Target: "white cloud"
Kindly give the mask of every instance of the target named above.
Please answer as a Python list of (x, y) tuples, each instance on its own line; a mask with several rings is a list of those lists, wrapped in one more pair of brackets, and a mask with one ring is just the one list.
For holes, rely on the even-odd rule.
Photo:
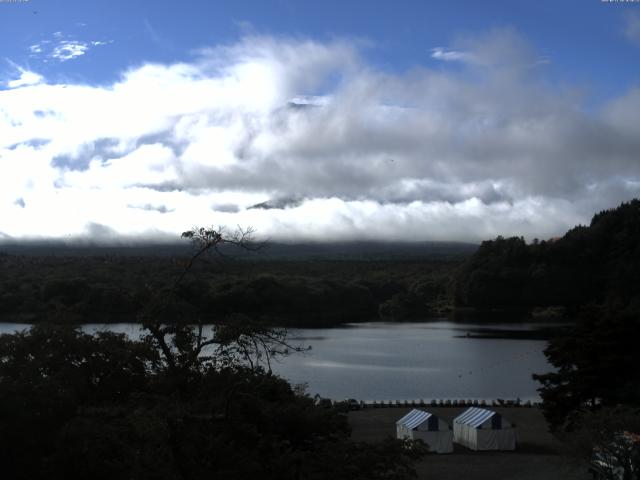
[[(146, 64), (123, 73), (119, 82), (106, 86), (34, 83), (0, 91), (0, 231), (12, 236), (121, 235), (174, 235), (196, 224), (252, 225), (270, 238), (452, 240), (479, 240), (497, 235), (554, 236), (577, 223), (585, 223), (593, 212), (640, 194), (640, 117), (639, 94), (634, 89), (599, 111), (585, 109), (573, 92), (551, 90), (526, 67), (540, 57), (512, 30), (456, 40), (452, 49), (441, 49), (442, 60), (462, 60), (454, 55), (469, 52), (464, 69), (387, 73), (368, 65), (353, 45), (340, 41), (325, 43), (296, 39), (249, 36), (237, 44), (206, 49), (192, 63)], [(249, 208), (270, 200), (274, 209)]]
[(475, 68), (482, 67), (497, 71), (503, 74), (520, 74), (524, 71), (549, 64), (551, 60), (548, 56), (535, 53), (528, 44), (517, 31), (511, 28), (500, 28), (491, 30), (479, 36), (459, 36), (454, 40), (452, 48), (436, 47), (431, 50), (431, 57), (437, 60), (449, 62), (460, 62)]
[(39, 84), (43, 81), (43, 77), (41, 75), (31, 71), (20, 69), (20, 77), (16, 79), (7, 81), (6, 84), (8, 88), (16, 88), (26, 86)]
[(636, 45), (640, 46), (640, 14), (634, 11), (629, 11), (626, 16), (625, 21), (624, 35), (630, 42)]
[(51, 39), (43, 40), (28, 47), (31, 57), (44, 57), (45, 59), (53, 59), (60, 62), (64, 62), (75, 59), (84, 55), (92, 48), (107, 45), (114, 42), (110, 41), (97, 40), (85, 41), (74, 39), (64, 34), (63, 32), (58, 31), (54, 32)]
[(450, 50), (440, 47), (436, 47), (431, 50), (431, 57), (438, 60), (449, 61), (473, 61), (473, 57), (470, 53), (466, 52), (458, 51), (454, 50)]
[(70, 60), (83, 55), (87, 52), (89, 48), (88, 44), (84, 42), (74, 41), (62, 41), (57, 45), (55, 46), (51, 54), (51, 57), (60, 61), (65, 61)]
[(119, 158), (111, 159), (105, 159), (98, 157), (92, 159), (87, 170), (81, 171), (65, 171), (60, 179), (59, 184), (69, 188), (101, 188), (106, 185), (112, 188), (122, 189), (140, 184), (153, 185), (176, 180), (177, 176), (173, 164), (175, 158), (170, 148), (159, 144), (144, 145), (130, 153)]

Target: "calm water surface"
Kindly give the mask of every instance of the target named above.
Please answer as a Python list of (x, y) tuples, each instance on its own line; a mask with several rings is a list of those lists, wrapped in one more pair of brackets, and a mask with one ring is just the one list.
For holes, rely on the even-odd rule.
[[(531, 379), (531, 373), (542, 373), (552, 370), (542, 352), (546, 345), (546, 341), (532, 340), (490, 339), (465, 338), (467, 330), (483, 328), (530, 329), (540, 325), (524, 324), (511, 324), (481, 325), (439, 321), (419, 323), (377, 323), (350, 324), (343, 327), (319, 329), (295, 329), (289, 331), (295, 343), (312, 347), (311, 351), (281, 359), (273, 365), (273, 370), (293, 383), (307, 383), (309, 393), (336, 399), (353, 398), (368, 400), (388, 400), (458, 398), (472, 399), (519, 398), (523, 400), (540, 400), (536, 390), (540, 385)], [(134, 338), (140, 334), (139, 324), (123, 324), (105, 325), (91, 324), (84, 327), (87, 332), (105, 329), (126, 333)], [(29, 326), (23, 324), (0, 324), (0, 333), (12, 332)]]

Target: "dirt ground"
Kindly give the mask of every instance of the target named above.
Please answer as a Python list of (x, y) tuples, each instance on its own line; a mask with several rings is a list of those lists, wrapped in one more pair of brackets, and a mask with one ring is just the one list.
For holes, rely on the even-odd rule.
[[(516, 425), (518, 446), (516, 452), (475, 452), (454, 443), (454, 453), (445, 455), (429, 454), (416, 465), (419, 479), (442, 480), (512, 480), (567, 480), (590, 479), (586, 463), (567, 454), (564, 447), (548, 431), (546, 422), (539, 408), (493, 408)], [(369, 408), (364, 410), (349, 412), (349, 421), (352, 428), (352, 439), (360, 441), (374, 442), (390, 435), (395, 437), (395, 422), (408, 412), (410, 408)], [(465, 408), (450, 408), (424, 407), (429, 411), (452, 424), (453, 418), (460, 414)]]

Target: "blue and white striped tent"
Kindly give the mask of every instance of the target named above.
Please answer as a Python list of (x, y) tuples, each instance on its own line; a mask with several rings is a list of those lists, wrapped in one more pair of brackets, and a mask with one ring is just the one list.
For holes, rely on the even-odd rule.
[(515, 450), (516, 446), (516, 437), (514, 425), (497, 412), (481, 408), (471, 407), (454, 419), (453, 430), (453, 436), (455, 442), (474, 450)]
[(431, 413), (420, 410), (414, 409), (396, 422), (396, 428), (397, 438), (402, 439), (423, 440), (428, 446), (430, 451), (441, 453), (451, 453), (453, 450), (453, 436), (449, 424)]

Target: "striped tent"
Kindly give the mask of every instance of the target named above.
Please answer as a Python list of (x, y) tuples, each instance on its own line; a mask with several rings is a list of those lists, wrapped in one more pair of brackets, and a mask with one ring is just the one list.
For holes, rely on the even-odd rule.
[(452, 434), (449, 424), (431, 413), (421, 410), (413, 409), (406, 415), (396, 422), (396, 428), (397, 438), (402, 439), (423, 440), (428, 446), (430, 451), (440, 453), (450, 453), (453, 451)]
[(514, 425), (495, 411), (475, 407), (471, 407), (454, 419), (453, 430), (453, 437), (455, 442), (473, 450), (515, 450), (516, 446), (516, 435)]

